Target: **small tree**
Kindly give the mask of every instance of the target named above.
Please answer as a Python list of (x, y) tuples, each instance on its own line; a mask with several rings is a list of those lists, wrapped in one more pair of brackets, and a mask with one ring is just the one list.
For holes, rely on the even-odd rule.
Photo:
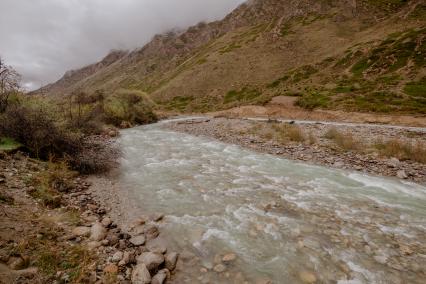
[(9, 103), (9, 99), (11, 95), (18, 92), (20, 87), (20, 81), (21, 77), (12, 67), (5, 64), (0, 56), (0, 113), (3, 113), (7, 108)]

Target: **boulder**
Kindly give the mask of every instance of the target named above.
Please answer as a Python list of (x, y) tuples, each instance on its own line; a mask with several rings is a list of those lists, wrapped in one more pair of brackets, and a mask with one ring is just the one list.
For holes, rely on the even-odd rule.
[(373, 257), (378, 263), (382, 264), (386, 264), (388, 260), (388, 258), (386, 256), (382, 255), (376, 255)]
[(224, 272), (226, 270), (226, 266), (222, 264), (216, 264), (218, 265), (214, 266), (213, 270), (218, 273)]
[(225, 254), (222, 259), (222, 261), (226, 263), (231, 262), (235, 260), (236, 260), (236, 254), (232, 253), (227, 253), (229, 254)]
[(9, 269), (16, 270), (20, 270), (25, 268), (26, 267), (26, 263), (24, 259), (20, 257), (10, 257), (10, 258), (7, 264), (11, 268)]
[(124, 266), (135, 261), (135, 254), (134, 252), (126, 251), (123, 254), (123, 256), (119, 263), (119, 266)]
[(72, 235), (76, 237), (86, 237), (90, 236), (91, 232), (91, 228), (90, 227), (80, 226), (81, 227), (77, 227), (72, 230)]
[(109, 245), (113, 246), (117, 244), (119, 241), (119, 239), (117, 235), (113, 233), (110, 232), (106, 237), (106, 240), (108, 240)]
[(307, 271), (303, 271), (299, 272), (299, 277), (303, 284), (304, 283), (315, 283), (317, 280), (316, 276), (311, 272)]
[(120, 241), (119, 239), (118, 248), (118, 249), (123, 250), (124, 250), (128, 247), (127, 246), (126, 240), (121, 239)]
[(118, 269), (117, 265), (113, 264), (109, 264), (107, 265), (106, 265), (103, 271), (104, 271), (104, 273), (112, 274), (116, 274), (118, 273)]
[(159, 232), (158, 227), (152, 224), (151, 224), (144, 226), (144, 233), (146, 237), (147, 240), (149, 240), (157, 238), (159, 236)]
[(175, 252), (170, 252), (165, 255), (165, 266), (169, 271), (173, 271), (175, 269), (178, 257), (178, 254)]
[(150, 214), (149, 219), (152, 221), (157, 222), (161, 221), (164, 217), (164, 214), (159, 213), (155, 213), (151, 215)]
[(99, 241), (103, 240), (106, 237), (107, 231), (103, 226), (101, 223), (97, 222), (93, 224), (93, 225), (91, 228), (91, 234), (90, 238), (95, 241)]
[(166, 253), (167, 249), (167, 244), (166, 240), (160, 237), (161, 238), (152, 239), (148, 241), (147, 240), (146, 246), (149, 251), (162, 254)]
[(167, 280), (167, 275), (165, 271), (164, 270), (160, 270), (152, 279), (152, 284), (161, 284), (165, 283), (166, 278)]
[(400, 161), (396, 158), (392, 157), (394, 158), (392, 158), (387, 161), (387, 165), (390, 167), (396, 168), (400, 165)]
[(397, 177), (401, 179), (407, 179), (408, 177), (408, 176), (404, 170), (401, 170), (397, 172)]
[(150, 252), (143, 252), (137, 259), (137, 263), (144, 263), (149, 271), (156, 271), (159, 267), (164, 261), (164, 256), (161, 254)]
[(122, 260), (123, 256), (123, 252), (119, 251), (118, 251), (114, 253), (111, 259), (112, 262), (116, 263)]
[(96, 241), (92, 241), (88, 243), (87, 242), (87, 247), (89, 250), (93, 250), (101, 246), (102, 244), (100, 242)]
[(151, 283), (151, 277), (149, 272), (145, 264), (143, 263), (138, 263), (134, 268), (132, 273), (131, 280), (133, 284), (146, 284)]
[(101, 223), (104, 227), (108, 227), (112, 224), (112, 220), (108, 217), (106, 217), (102, 219)]
[(145, 241), (146, 239), (144, 235), (141, 235), (133, 237), (128, 241), (135, 246), (140, 246), (145, 244)]

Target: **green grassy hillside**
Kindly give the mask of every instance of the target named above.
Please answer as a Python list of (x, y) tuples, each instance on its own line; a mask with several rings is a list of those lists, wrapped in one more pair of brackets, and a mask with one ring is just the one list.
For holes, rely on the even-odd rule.
[(104, 66), (82, 80), (63, 80), (44, 89), (45, 93), (59, 95), (81, 90), (90, 93), (102, 89), (107, 93), (116, 94), (125, 90), (135, 90), (147, 93), (160, 109), (184, 112), (201, 112), (224, 109), (247, 104), (266, 104), (275, 96), (298, 96), (296, 104), (307, 109), (319, 108), (371, 112), (388, 112), (425, 114), (425, 41), (426, 7), (423, 1), (382, 0), (378, 1), (358, 0), (351, 3), (336, 0), (324, 1), (305, 0), (292, 2), (272, 0), (264, 0), (242, 5), (221, 21), (208, 24), (202, 23), (189, 29), (183, 33), (171, 33), (157, 36), (144, 47), (119, 58), (113, 63)]

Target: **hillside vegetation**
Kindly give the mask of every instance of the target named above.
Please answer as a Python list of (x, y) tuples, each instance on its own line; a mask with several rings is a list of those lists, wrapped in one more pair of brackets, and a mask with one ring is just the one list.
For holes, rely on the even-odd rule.
[(382, 0), (378, 1), (361, 0), (351, 1), (324, 0), (320, 1), (306, 0), (300, 1), (256, 0), (243, 4), (221, 21), (210, 23), (201, 23), (183, 32), (172, 32), (154, 37), (152, 41), (142, 48), (128, 53), (115, 51), (99, 63), (68, 73), (60, 80), (37, 91), (44, 94), (63, 95), (78, 91), (93, 93), (100, 90), (117, 95), (124, 90), (144, 92), (152, 99), (157, 109), (182, 112), (203, 112), (226, 109), (243, 105), (265, 105), (275, 96), (297, 96), (296, 105), (309, 109), (336, 109), (365, 112), (426, 114), (425, 30), (426, 16), (426, 6), (423, 1)]

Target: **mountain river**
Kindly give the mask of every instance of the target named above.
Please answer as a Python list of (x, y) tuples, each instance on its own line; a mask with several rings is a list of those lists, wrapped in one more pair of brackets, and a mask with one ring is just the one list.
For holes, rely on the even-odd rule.
[(123, 153), (119, 175), (116, 182), (131, 196), (133, 207), (147, 215), (156, 212), (164, 213), (165, 217), (161, 225), (161, 232), (186, 261), (182, 270), (177, 277), (176, 283), (352, 283), (425, 283), (426, 275), (426, 186), (389, 178), (369, 176), (361, 173), (326, 168), (288, 160), (270, 155), (258, 153), (210, 139), (192, 136), (167, 130), (161, 127), (166, 122), (124, 130), (119, 140)]

